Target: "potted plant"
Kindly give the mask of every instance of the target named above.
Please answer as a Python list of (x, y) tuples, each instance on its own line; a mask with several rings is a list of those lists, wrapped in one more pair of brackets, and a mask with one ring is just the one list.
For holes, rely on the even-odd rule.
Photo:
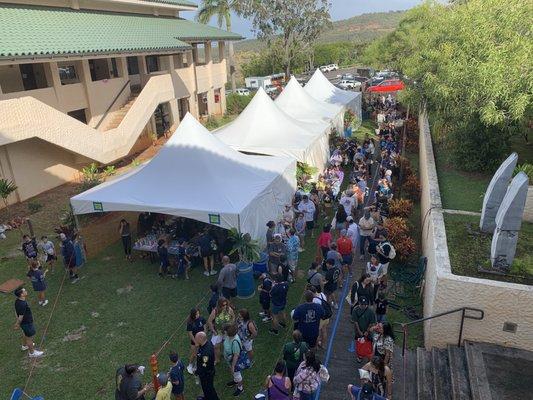
[(239, 232), (237, 229), (233, 228), (229, 230), (229, 238), (233, 245), (229, 255), (237, 254), (239, 259), (237, 266), (237, 297), (244, 299), (252, 297), (255, 292), (255, 287), (253, 279), (253, 262), (258, 261), (260, 257), (260, 245), (258, 241), (251, 238), (250, 234)]

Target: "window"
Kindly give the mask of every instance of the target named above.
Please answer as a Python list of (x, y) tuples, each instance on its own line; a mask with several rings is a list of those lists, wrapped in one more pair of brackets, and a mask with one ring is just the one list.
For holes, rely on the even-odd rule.
[(115, 58), (111, 58), (111, 69), (110, 71), (111, 77), (115, 78), (119, 77), (117, 65), (116, 60)]
[(58, 66), (58, 67), (60, 79), (62, 85), (66, 85), (79, 82), (75, 67), (74, 65), (62, 65)]
[(146, 62), (148, 73), (156, 72), (159, 71), (159, 60), (158, 56), (146, 56)]
[(135, 75), (139, 74), (139, 68), (138, 61), (137, 57), (133, 56), (129, 56), (131, 57), (127, 57), (127, 62), (128, 74), (131, 75)]

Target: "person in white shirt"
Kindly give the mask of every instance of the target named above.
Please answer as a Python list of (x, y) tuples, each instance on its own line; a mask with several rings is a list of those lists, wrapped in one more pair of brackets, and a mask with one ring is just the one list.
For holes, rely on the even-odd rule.
[(306, 229), (311, 232), (311, 236), (313, 237), (314, 220), (314, 216), (316, 208), (314, 204), (307, 195), (303, 195), (302, 200), (298, 205), (298, 210), (304, 214), (304, 218), (306, 222)]
[(282, 216), (284, 221), (292, 225), (295, 215), (294, 216), (294, 211), (291, 204), (286, 204), (285, 207), (285, 209)]
[(53, 273), (53, 268), (54, 264), (57, 259), (54, 243), (45, 236), (42, 236), (39, 246), (43, 252), (45, 257), (44, 260), (47, 265), (49, 270)]
[(346, 212), (347, 216), (353, 215), (352, 214), (353, 210), (356, 209), (357, 205), (357, 201), (351, 190), (347, 190), (342, 196), (339, 202), (344, 208)]
[(360, 236), (360, 260), (364, 259), (366, 241), (370, 242), (370, 238), (372, 237), (374, 228), (377, 226), (374, 220), (371, 216), (369, 210), (365, 210), (364, 214), (361, 218), (359, 222)]
[(347, 235), (352, 241), (352, 247), (354, 254), (358, 246), (360, 238), (359, 230), (359, 226), (354, 222), (353, 217), (349, 216), (347, 219), (348, 224)]

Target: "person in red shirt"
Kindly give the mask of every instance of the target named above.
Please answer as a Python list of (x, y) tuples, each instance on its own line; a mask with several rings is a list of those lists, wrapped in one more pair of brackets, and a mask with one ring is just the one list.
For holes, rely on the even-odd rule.
[(342, 272), (343, 276), (351, 272), (351, 265), (353, 261), (352, 251), (353, 249), (353, 244), (351, 239), (347, 237), (347, 229), (341, 230), (339, 239), (337, 241), (337, 251), (341, 254), (342, 258)]
[(327, 224), (323, 226), (323, 230), (318, 238), (317, 243), (318, 247), (321, 249), (322, 259), (326, 259), (328, 251), (330, 250), (330, 245), (332, 241), (332, 236), (330, 232), (331, 228), (331, 225)]

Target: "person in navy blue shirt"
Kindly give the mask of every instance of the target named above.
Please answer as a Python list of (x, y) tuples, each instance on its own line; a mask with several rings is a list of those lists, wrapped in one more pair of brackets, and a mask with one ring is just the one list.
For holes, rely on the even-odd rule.
[(169, 358), (172, 364), (172, 366), (169, 373), (169, 377), (172, 384), (172, 393), (176, 400), (184, 400), (184, 371), (185, 367), (181, 360), (176, 352), (172, 352), (169, 354)]
[(275, 278), (276, 283), (272, 287), (270, 294), (272, 306), (271, 312), (272, 314), (272, 328), (268, 330), (271, 333), (277, 335), (279, 334), (279, 327), (286, 327), (286, 316), (285, 309), (287, 301), (287, 297), (289, 286), (288, 282), (284, 281), (282, 275), (276, 275)]
[(159, 275), (160, 277), (164, 277), (164, 275), (168, 274), (170, 263), (168, 250), (165, 239), (160, 239), (158, 242), (158, 246), (157, 251), (159, 258), (160, 262)]
[(305, 300), (306, 302), (298, 306), (294, 311), (292, 317), (296, 324), (296, 328), (302, 333), (303, 340), (312, 348), (316, 347), (317, 340), (319, 335), (319, 327), (321, 318), (325, 315), (324, 307), (314, 302), (314, 294), (308, 290), (305, 293)]

